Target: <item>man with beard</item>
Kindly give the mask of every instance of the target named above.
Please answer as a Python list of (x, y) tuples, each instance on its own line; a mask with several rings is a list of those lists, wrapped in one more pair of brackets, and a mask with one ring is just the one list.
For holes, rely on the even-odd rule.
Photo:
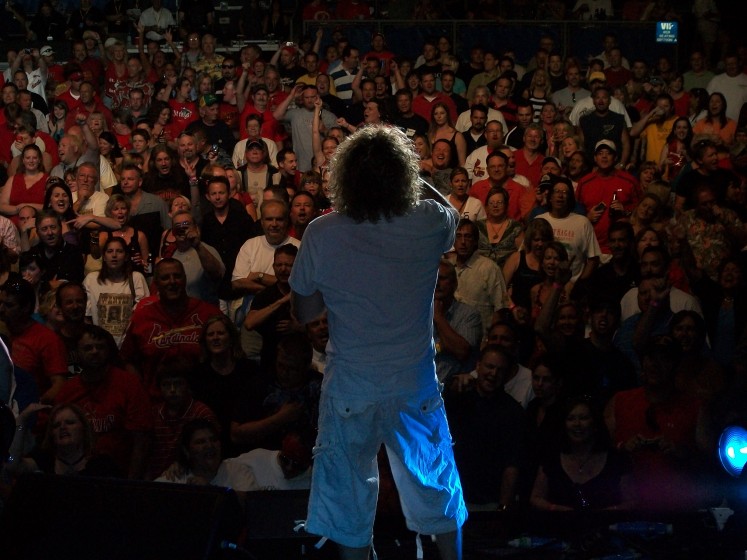
[(143, 191), (160, 196), (169, 206), (176, 196), (184, 196), (191, 201), (191, 182), (183, 168), (177, 161), (177, 156), (172, 149), (164, 145), (158, 145), (152, 150), (149, 162), (149, 171), (143, 176)]
[(604, 86), (600, 86), (595, 89), (592, 95), (592, 99), (594, 106), (594, 111), (580, 118), (579, 129), (580, 135), (583, 139), (587, 155), (590, 159), (594, 159), (599, 142), (603, 140), (611, 141), (614, 145), (613, 149), (618, 158), (619, 167), (624, 168), (630, 159), (631, 151), (630, 135), (623, 116), (612, 111), (610, 107), (611, 99), (611, 91)]
[(470, 118), (471, 126), (463, 135), (467, 146), (466, 153), (470, 154), (476, 149), (486, 144), (486, 139), (484, 134), (488, 110), (486, 106), (482, 105), (473, 105), (470, 110)]
[(292, 197), (290, 205), (290, 225), (289, 234), (295, 238), (301, 240), (308, 224), (317, 216), (317, 211), (314, 197), (309, 193), (305, 191), (299, 191)]

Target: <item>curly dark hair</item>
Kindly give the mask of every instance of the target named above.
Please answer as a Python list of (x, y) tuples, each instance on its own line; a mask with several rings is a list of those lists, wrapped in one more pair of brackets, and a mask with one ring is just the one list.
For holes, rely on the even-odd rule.
[(330, 189), (337, 211), (348, 216), (358, 223), (365, 221), (376, 223), (382, 218), (388, 221), (394, 217), (406, 214), (418, 200), (420, 190), (418, 157), (407, 137), (398, 129), (383, 125), (364, 126), (341, 144), (330, 164)]

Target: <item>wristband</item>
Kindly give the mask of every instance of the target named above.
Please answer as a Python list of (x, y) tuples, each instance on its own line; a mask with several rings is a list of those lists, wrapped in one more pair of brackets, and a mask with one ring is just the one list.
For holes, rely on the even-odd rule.
[(564, 285), (558, 282), (553, 282), (552, 286), (555, 288), (559, 289), (563, 289), (564, 287)]

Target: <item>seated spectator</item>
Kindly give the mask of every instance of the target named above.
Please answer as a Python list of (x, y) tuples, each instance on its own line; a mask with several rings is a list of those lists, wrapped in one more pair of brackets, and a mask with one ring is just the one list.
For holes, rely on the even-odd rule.
[(218, 431), (214, 423), (204, 418), (198, 418), (189, 422), (183, 427), (178, 445), (178, 459), (154, 481), (204, 486), (208, 485), (232, 488), (239, 496), (242, 501), (245, 495), (254, 485), (254, 475), (248, 466), (235, 458), (223, 459)]
[(633, 508), (635, 503), (631, 477), (632, 468), (629, 457), (612, 447), (601, 412), (586, 398), (578, 397), (569, 400), (564, 406), (564, 424), (560, 432), (560, 453), (548, 453), (538, 471), (532, 492), (530, 503), (535, 509), (552, 512), (629, 510)]
[(55, 399), (56, 403), (73, 403), (85, 410), (96, 435), (94, 450), (111, 456), (128, 478), (141, 479), (145, 472), (148, 442), (152, 432), (153, 422), (146, 393), (137, 375), (118, 367), (116, 345), (111, 335), (101, 327), (88, 325), (83, 328), (77, 348), (80, 373), (65, 383)]
[(249, 466), (254, 476), (254, 486), (249, 489), (253, 491), (276, 490), (296, 490), (309, 489), (311, 484), (313, 435), (307, 432), (303, 434), (289, 432), (283, 439), (281, 450), (255, 449), (238, 457), (237, 460)]
[(177, 459), (177, 450), (178, 440), (185, 425), (192, 420), (199, 418), (203, 418), (215, 424), (217, 420), (213, 411), (203, 403), (193, 398), (188, 380), (193, 367), (192, 363), (177, 356), (165, 359), (158, 369), (156, 375), (164, 402), (154, 408), (154, 440), (148, 463), (146, 479), (151, 480), (157, 477)]
[(46, 426), (46, 433), (41, 444), (32, 448), (28, 454), (24, 453), (28, 447), (31, 429), (29, 423), (32, 417), (39, 411), (49, 409), (51, 406), (34, 403), (25, 408), (16, 421), (17, 426), (9, 454), (14, 460), (6, 463), (5, 468), (12, 477), (28, 472), (73, 476), (122, 477), (124, 473), (110, 457), (97, 451), (94, 447), (94, 432), (91, 422), (81, 408), (73, 404), (60, 404), (51, 409)]

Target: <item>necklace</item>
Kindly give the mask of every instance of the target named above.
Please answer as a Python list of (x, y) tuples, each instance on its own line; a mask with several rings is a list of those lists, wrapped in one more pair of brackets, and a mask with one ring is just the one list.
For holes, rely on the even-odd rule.
[(491, 241), (498, 241), (502, 236), (506, 229), (508, 222), (505, 218), (502, 223), (496, 228), (491, 222), (487, 221), (488, 228), (491, 234)]
[(583, 459), (579, 461), (575, 456), (574, 459), (577, 463), (578, 473), (582, 474), (584, 471), (587, 465), (594, 455), (591, 450)]

